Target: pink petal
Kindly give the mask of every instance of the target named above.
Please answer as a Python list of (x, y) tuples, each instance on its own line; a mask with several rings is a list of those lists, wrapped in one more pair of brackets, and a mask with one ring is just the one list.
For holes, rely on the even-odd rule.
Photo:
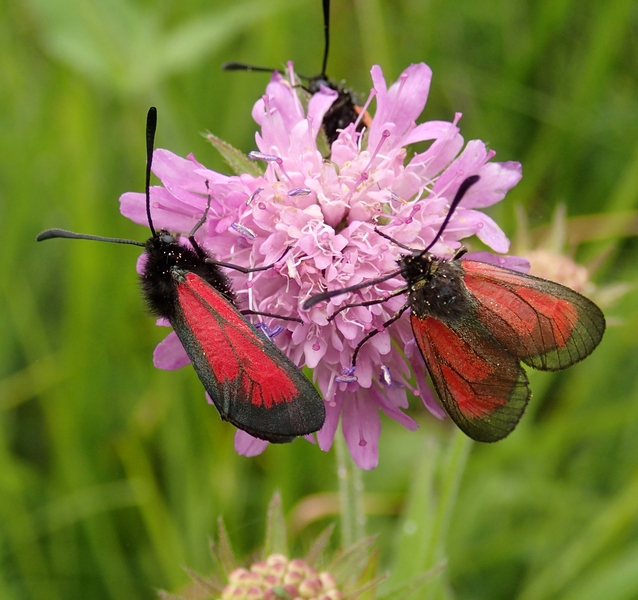
[[(186, 190), (204, 195), (206, 195), (205, 178), (196, 172), (201, 166), (193, 160), (185, 159), (165, 149), (156, 149), (153, 154), (153, 172), (169, 190), (182, 188)], [(208, 185), (216, 185), (226, 182), (229, 178), (213, 172), (211, 172), (211, 177), (215, 176), (215, 182), (210, 181)]]
[(475, 220), (477, 224), (477, 228), (475, 233), (480, 240), (495, 251), (501, 253), (506, 253), (509, 249), (509, 240), (493, 219), (486, 214), (475, 211), (466, 211), (474, 213)]
[(463, 256), (463, 260), (470, 260), (487, 263), (526, 274), (529, 273), (530, 268), (530, 264), (528, 260), (522, 257), (516, 256), (501, 256), (485, 251), (478, 251), (468, 253)]
[(522, 177), (522, 168), (520, 163), (516, 162), (494, 163), (490, 162), (482, 166), (478, 171), (480, 179), (475, 185), (471, 187), (463, 201), (463, 207), (468, 208), (481, 208), (490, 206), (502, 200), (508, 191), (518, 183)]
[(355, 464), (361, 468), (367, 470), (375, 468), (378, 463), (378, 442), (381, 430), (381, 425), (378, 408), (375, 403), (368, 400), (365, 393), (350, 394), (344, 399), (342, 428), (345, 439)]
[(313, 138), (316, 138), (322, 123), (324, 117), (326, 113), (338, 97), (337, 91), (331, 89), (321, 85), (318, 93), (313, 94), (308, 104), (308, 118), (312, 125)]
[(374, 386), (369, 389), (371, 396), (385, 414), (411, 431), (418, 429), (418, 423), (404, 413), (384, 395), (384, 391)]
[(332, 401), (327, 401), (325, 405), (326, 411), (326, 418), (323, 426), (317, 433), (317, 439), (319, 447), (323, 451), (328, 451), (331, 449), (339, 422), (339, 418), (341, 414), (342, 394), (337, 393)]
[(175, 332), (171, 331), (165, 339), (156, 346), (153, 356), (153, 363), (155, 367), (164, 370), (176, 370), (190, 364), (190, 360)]
[(252, 457), (261, 454), (268, 446), (269, 442), (254, 437), (242, 430), (238, 429), (235, 434), (234, 446), (237, 453), (247, 457)]
[[(368, 147), (374, 149), (381, 139), (382, 132), (390, 125), (394, 125), (394, 136), (401, 139), (422, 112), (427, 100), (432, 73), (429, 67), (423, 63), (411, 65), (402, 73), (397, 81), (386, 92), (386, 84), (380, 67), (376, 65), (372, 68), (371, 73), (374, 86), (377, 91), (376, 101), (377, 109), (369, 133)], [(393, 141), (387, 141), (388, 146), (392, 146)]]

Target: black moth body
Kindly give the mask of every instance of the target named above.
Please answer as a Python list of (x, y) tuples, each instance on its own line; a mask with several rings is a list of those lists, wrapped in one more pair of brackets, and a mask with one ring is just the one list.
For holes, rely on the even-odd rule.
[(208, 262), (191, 248), (179, 243), (178, 239), (167, 231), (163, 230), (158, 232), (156, 236), (150, 237), (145, 244), (145, 250), (147, 259), (141, 278), (142, 292), (152, 315), (165, 318), (172, 322), (175, 317), (178, 305), (176, 284), (189, 272), (193, 273), (205, 281), (213, 288), (221, 294), (236, 308), (236, 298), (229, 279), (216, 264)]
[[(56, 228), (45, 230), (36, 237), (37, 241), (59, 238), (91, 240), (144, 247), (146, 259), (141, 276), (142, 292), (151, 313), (170, 322), (207, 393), (223, 419), (257, 438), (277, 443), (290, 442), (296, 437), (316, 432), (324, 425), (326, 407), (319, 393), (298, 367), (279, 350), (268, 336), (245, 319), (238, 308), (230, 280), (221, 270), (222, 266), (247, 273), (269, 269), (274, 265), (252, 268), (216, 262), (196, 242), (194, 234), (205, 222), (210, 205), (210, 198), (205, 212), (188, 235), (189, 246), (180, 242), (179, 237), (164, 230), (156, 231), (152, 222), (150, 196), (150, 180), (157, 116), (155, 107), (150, 107), (147, 117), (146, 213), (152, 236), (144, 243), (133, 240), (84, 234)], [(273, 314), (245, 311), (252, 314), (278, 318)]]
[[(147, 259), (141, 278), (142, 291), (152, 314), (168, 319), (191, 361), (198, 376), (223, 419), (255, 437), (274, 443), (287, 443), (297, 437), (315, 432), (324, 424), (325, 412), (323, 400), (313, 385), (292, 361), (287, 358), (262, 331), (254, 327), (240, 315), (229, 279), (198, 245), (195, 250), (182, 244), (168, 231), (161, 231), (146, 241), (145, 248)], [(192, 315), (186, 315), (177, 290), (192, 286), (192, 275), (205, 282), (199, 304), (204, 313), (204, 319), (216, 326), (200, 322), (194, 325)], [(213, 330), (223, 339), (231, 342), (223, 349), (207, 340), (207, 332)], [(267, 371), (278, 372), (277, 389), (269, 389)], [(234, 373), (233, 377), (224, 377), (229, 368)], [(270, 406), (265, 398), (278, 398)], [(251, 360), (259, 362), (259, 366), (251, 364)]]
[[(322, 85), (337, 92), (338, 96), (325, 114), (322, 122), (325, 135), (330, 145), (338, 138), (340, 132), (351, 124), (356, 122), (359, 117), (359, 113), (351, 92), (341, 85), (327, 79), (321, 75), (311, 79), (306, 89), (311, 94), (319, 93), (321, 84)], [(363, 117), (357, 126), (357, 131), (361, 132), (365, 125)]]
[(408, 283), (408, 303), (414, 315), (422, 319), (428, 316), (434, 317), (441, 321), (446, 322), (457, 320), (470, 314), (473, 308), (472, 300), (463, 282), (463, 275), (465, 271), (459, 261), (439, 258), (428, 252), (402, 256), (398, 263), (402, 270), (402, 274)]

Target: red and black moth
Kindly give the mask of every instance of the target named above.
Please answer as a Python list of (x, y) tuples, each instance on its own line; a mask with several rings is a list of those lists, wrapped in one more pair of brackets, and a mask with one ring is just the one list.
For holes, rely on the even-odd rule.
[[(205, 221), (208, 208), (188, 236), (189, 245), (182, 243), (178, 237), (164, 230), (155, 231), (150, 214), (150, 178), (157, 109), (151, 108), (147, 114), (146, 208), (151, 236), (146, 242), (80, 234), (58, 229), (50, 229), (38, 234), (37, 241), (55, 238), (85, 239), (134, 245), (144, 247), (146, 260), (141, 277), (142, 291), (151, 313), (169, 321), (187, 353), (200, 379), (222, 418), (255, 437), (276, 443), (291, 442), (295, 437), (312, 433), (320, 429), (325, 419), (324, 402), (314, 386), (268, 337), (245, 320), (236, 305), (236, 299), (229, 279), (219, 267), (227, 267), (247, 273), (268, 269), (274, 265), (250, 269), (213, 260), (196, 242), (194, 234)], [(246, 311), (251, 314), (271, 315)]]
[[(330, 16), (330, 0), (322, 0), (324, 23), (324, 51), (321, 74), (311, 77), (298, 75), (308, 83), (302, 87), (312, 95), (320, 91), (322, 85), (337, 92), (338, 96), (325, 114), (322, 123), (327, 140), (330, 146), (337, 139), (339, 132), (349, 125), (358, 121), (357, 130), (359, 131), (371, 125), (371, 116), (360, 106), (356, 104), (352, 92), (340, 84), (329, 79), (326, 73), (330, 42), (329, 28)], [(235, 70), (263, 72), (268, 72), (272, 73), (280, 70), (264, 67), (252, 66), (244, 63), (231, 61), (223, 64), (221, 69), (231, 71)]]
[[(469, 188), (479, 180), (477, 175), (463, 180), (437, 235), (425, 250), (412, 250), (377, 230), (379, 234), (409, 251), (398, 260), (399, 269), (386, 276), (348, 288), (329, 291), (313, 296), (304, 303), (305, 310), (329, 298), (380, 283), (400, 274), (408, 284), (391, 295), (407, 294), (407, 303), (382, 326), (387, 328), (409, 308), (412, 330), (438, 396), (446, 412), (462, 431), (475, 440), (485, 442), (499, 441), (513, 431), (523, 414), (531, 396), (527, 375), (520, 362), (542, 371), (563, 370), (587, 357), (601, 341), (605, 328), (605, 319), (600, 309), (587, 298), (560, 284), (490, 264), (462, 258), (466, 251), (462, 248), (451, 260), (438, 257), (428, 251), (439, 239), (454, 211)], [(352, 306), (369, 306), (387, 301), (383, 299), (342, 306), (332, 317)], [(352, 366), (362, 345), (380, 331), (374, 329), (359, 343), (353, 354)]]

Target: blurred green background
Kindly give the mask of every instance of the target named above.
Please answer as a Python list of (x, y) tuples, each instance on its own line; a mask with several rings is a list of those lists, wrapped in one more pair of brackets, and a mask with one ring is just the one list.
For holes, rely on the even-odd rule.
[[(205, 573), (210, 567), (208, 542), (222, 514), (237, 550), (244, 554), (260, 544), (268, 499), (280, 489), (298, 549), (333, 519), (334, 497), (316, 495), (337, 490), (334, 458), (301, 440), (249, 460), (233, 453), (233, 431), (208, 407), (192, 369), (163, 373), (152, 368), (152, 348), (165, 335), (144, 312), (134, 269), (136, 249), (79, 242), (34, 243), (36, 233), (52, 226), (143, 240), (149, 233), (119, 216), (117, 199), (122, 192), (143, 189), (145, 111), (153, 103), (159, 110), (158, 145), (224, 171), (224, 165), (199, 133), (207, 129), (247, 152), (255, 147), (250, 109), (265, 87), (267, 74), (222, 73), (219, 66), (230, 59), (277, 67), (294, 58), (298, 71), (312, 76), (319, 71), (323, 44), (320, 0), (183, 0), (179, 2), (139, 0), (3, 0), (0, 4), (0, 221), (3, 231), (0, 318), (0, 599), (141, 599), (154, 597), (158, 588), (177, 590), (189, 581), (183, 564)], [(438, 423), (415, 405), (412, 412), (423, 426), (412, 434), (384, 418), (379, 468), (364, 475), (369, 534), (378, 534), (379, 568), (409, 575), (448, 558), (437, 585), (414, 597), (474, 599), (638, 599), (638, 258), (635, 235), (638, 229), (638, 4), (630, 0), (485, 0), (334, 0), (329, 75), (367, 96), (370, 66), (378, 62), (391, 82), (411, 62), (427, 61), (435, 73), (424, 119), (450, 119), (460, 110), (465, 139), (484, 139), (502, 160), (522, 161), (525, 178), (492, 213), (515, 238), (517, 205), (524, 207), (532, 231), (549, 224), (558, 202), (567, 205), (567, 250), (583, 263), (597, 262), (594, 280), (600, 288), (621, 282), (632, 286), (606, 313), (612, 323), (599, 349), (586, 362), (558, 375), (530, 373), (534, 395), (528, 414), (511, 437), (495, 445), (473, 445), (455, 506), (446, 494), (446, 448), (455, 438), (451, 425)], [(396, 564), (418, 554), (421, 565)], [(423, 552), (424, 545), (436, 538), (436, 552)], [(309, 498), (321, 508), (316, 514), (307, 512)]]

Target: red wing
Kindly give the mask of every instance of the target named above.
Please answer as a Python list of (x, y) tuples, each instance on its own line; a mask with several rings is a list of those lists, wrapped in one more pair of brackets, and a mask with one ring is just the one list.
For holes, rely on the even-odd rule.
[(605, 320), (601, 311), (594, 303), (571, 289), (556, 283), (485, 263), (463, 260), (465, 285), (478, 303), (478, 318), (489, 331), (508, 351), (533, 368), (552, 371), (566, 368), (588, 356), (600, 342), (605, 329)]
[(454, 329), (432, 317), (419, 318), (413, 313), (411, 319), (413, 332), (439, 397), (446, 411), (461, 430), (474, 440), (485, 442), (494, 442), (506, 437), (515, 427), (523, 414), (530, 396), (527, 377), (518, 360), (497, 342), (478, 322), (472, 321), (472, 317), (463, 318)]
[(172, 324), (206, 390), (214, 402), (223, 419), (257, 437), (275, 442), (291, 441), (294, 437), (314, 432), (322, 427), (325, 417), (324, 403), (315, 388), (294, 364), (265, 336), (257, 331), (243, 319), (234, 306), (196, 274), (188, 273), (183, 281), (177, 284), (179, 309)]

